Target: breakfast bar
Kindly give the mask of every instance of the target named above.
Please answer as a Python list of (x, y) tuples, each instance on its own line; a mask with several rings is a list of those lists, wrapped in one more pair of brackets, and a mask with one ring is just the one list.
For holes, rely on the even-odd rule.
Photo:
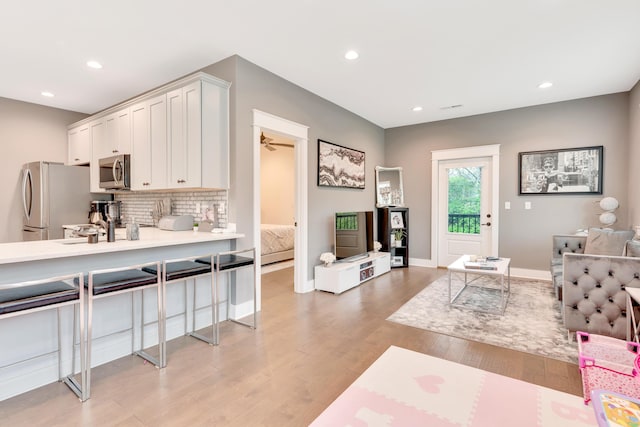
[[(0, 244), (0, 285), (37, 280), (104, 269), (110, 269), (166, 260), (214, 254), (235, 249), (235, 241), (245, 235), (236, 233), (217, 233), (186, 231), (166, 231), (155, 228), (141, 228), (139, 240), (126, 240), (123, 228), (116, 231), (116, 241), (108, 243), (105, 237), (97, 243), (90, 243), (84, 238), (7, 243)], [(10, 397), (58, 380), (58, 365), (56, 353), (59, 338), (63, 349), (70, 348), (73, 337), (69, 331), (58, 338), (56, 330), (58, 323), (55, 309), (4, 319), (0, 323), (0, 401)], [(94, 367), (130, 354), (133, 331), (128, 326), (138, 317), (141, 304), (133, 303), (130, 295), (117, 295), (96, 302), (97, 309), (93, 319), (94, 340), (91, 363)], [(168, 340), (183, 335), (185, 325), (193, 325), (192, 319), (187, 319), (191, 312), (184, 309), (193, 302), (194, 288), (198, 286), (196, 306), (210, 305), (210, 293), (206, 282), (191, 279), (180, 286), (171, 286), (167, 293), (167, 321), (165, 335)], [(153, 318), (157, 305), (156, 294), (144, 293), (144, 318)], [(226, 286), (218, 286), (218, 305), (221, 309), (219, 319), (226, 319)], [(73, 325), (73, 306), (61, 308), (60, 324)], [(144, 343), (157, 344), (157, 324), (145, 328)], [(211, 324), (211, 316), (196, 314), (195, 330)], [(71, 351), (63, 351), (61, 358), (64, 371), (71, 371)], [(73, 328), (64, 327), (65, 332)], [(76, 371), (80, 363), (76, 360)]]

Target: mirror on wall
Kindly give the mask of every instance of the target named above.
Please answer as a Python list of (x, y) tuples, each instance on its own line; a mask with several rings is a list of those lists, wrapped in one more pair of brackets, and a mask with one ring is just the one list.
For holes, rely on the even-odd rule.
[(404, 206), (403, 191), (402, 167), (388, 167), (376, 166), (376, 207), (400, 206)]

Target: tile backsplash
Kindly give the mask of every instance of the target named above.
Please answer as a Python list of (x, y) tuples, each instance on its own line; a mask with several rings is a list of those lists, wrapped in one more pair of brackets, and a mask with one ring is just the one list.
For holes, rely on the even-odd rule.
[[(136, 221), (141, 224), (153, 224), (152, 212), (157, 201), (170, 201), (171, 208), (170, 215), (193, 215), (196, 220), (200, 219), (201, 212), (209, 208), (214, 211), (215, 227), (226, 228), (228, 219), (227, 190), (213, 190), (212, 191), (158, 192), (144, 192), (116, 193), (113, 199), (122, 201), (121, 210), (122, 223), (128, 223), (131, 217), (135, 217)], [(200, 212), (196, 211), (197, 204), (200, 204)]]

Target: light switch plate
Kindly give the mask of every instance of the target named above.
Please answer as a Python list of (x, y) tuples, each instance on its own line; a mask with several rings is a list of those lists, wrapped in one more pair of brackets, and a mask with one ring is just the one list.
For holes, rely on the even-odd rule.
[(532, 207), (531, 202), (528, 202), (528, 201), (524, 203), (524, 207), (526, 210), (530, 210)]
[(505, 210), (507, 210), (511, 209), (511, 203), (507, 201), (504, 206), (505, 208)]

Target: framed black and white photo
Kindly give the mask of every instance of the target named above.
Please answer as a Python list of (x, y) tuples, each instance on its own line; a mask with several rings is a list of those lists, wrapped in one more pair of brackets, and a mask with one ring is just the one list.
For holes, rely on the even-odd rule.
[(355, 150), (318, 139), (318, 186), (343, 187), (361, 189), (365, 189), (365, 153), (361, 151)]
[(390, 214), (391, 228), (404, 228), (404, 223), (403, 219), (402, 214), (401, 212), (391, 212)]
[(519, 195), (588, 194), (602, 194), (603, 154), (603, 146), (528, 152), (519, 152)]

